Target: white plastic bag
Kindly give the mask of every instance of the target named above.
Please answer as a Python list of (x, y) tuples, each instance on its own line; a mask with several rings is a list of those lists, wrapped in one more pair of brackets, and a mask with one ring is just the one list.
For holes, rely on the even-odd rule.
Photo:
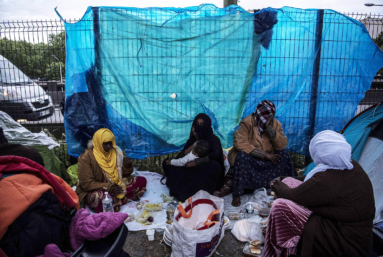
[(262, 242), (265, 242), (264, 237), (261, 230), (260, 225), (262, 218), (258, 216), (254, 216), (253, 218), (241, 220), (235, 223), (233, 228), (231, 232), (239, 241), (245, 242), (254, 240), (258, 240)]
[[(172, 252), (171, 257), (208, 257), (213, 255), (224, 235), (224, 214), (223, 216), (224, 205), (223, 200), (217, 197), (213, 196), (206, 192), (201, 190), (177, 208), (174, 214)], [(197, 230), (202, 228), (204, 230)], [(211, 226), (214, 222), (215, 224)]]
[(265, 188), (262, 188), (255, 190), (253, 195), (253, 199), (255, 199), (250, 201), (253, 201), (259, 204), (262, 204), (262, 200), (263, 201), (269, 202), (269, 200), (266, 189)]

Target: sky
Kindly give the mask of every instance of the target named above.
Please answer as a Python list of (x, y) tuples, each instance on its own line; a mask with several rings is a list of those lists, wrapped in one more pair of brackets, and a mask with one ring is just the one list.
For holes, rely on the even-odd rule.
[[(199, 0), (0, 0), (0, 21), (19, 20), (50, 20), (58, 19), (58, 15), (54, 12), (54, 8), (58, 6), (58, 10), (64, 19), (81, 19), (88, 6), (113, 6), (136, 7), (178, 7), (197, 6), (204, 3), (210, 3), (223, 8), (223, 0), (211, 0), (207, 2)], [(279, 8), (284, 6), (288, 6), (306, 9), (310, 8), (331, 9), (341, 12), (378, 13), (383, 13), (383, 6), (367, 7), (363, 5), (370, 2), (383, 5), (383, 0), (288, 0), (269, 0), (265, 1), (253, 0), (240, 0), (238, 4), (245, 9), (260, 9), (268, 7)]]

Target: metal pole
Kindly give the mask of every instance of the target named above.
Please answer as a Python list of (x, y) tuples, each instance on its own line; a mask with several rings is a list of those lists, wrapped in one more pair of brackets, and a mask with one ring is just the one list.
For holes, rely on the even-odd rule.
[(363, 4), (368, 7), (377, 6), (383, 6), (383, 5), (380, 4), (368, 3)]
[[(316, 113), (317, 107), (318, 87), (320, 71), (321, 54), (322, 38), (323, 24), (324, 10), (322, 9), (317, 11), (317, 17), (315, 45), (315, 51), (317, 52), (313, 68), (312, 88), (311, 92), (310, 111), (310, 128), (309, 133), (310, 139), (313, 138), (315, 131)], [(306, 156), (305, 163), (307, 166), (310, 158)]]
[(55, 56), (52, 54), (53, 57), (58, 60), (59, 64), (60, 72), (60, 82), (63, 83), (62, 76), (62, 72), (61, 63), (59, 59)]

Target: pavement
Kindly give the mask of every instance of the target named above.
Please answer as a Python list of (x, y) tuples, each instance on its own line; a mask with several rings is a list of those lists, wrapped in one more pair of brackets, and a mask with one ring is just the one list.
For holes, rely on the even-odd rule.
[[(171, 253), (171, 248), (162, 242), (163, 232), (155, 232), (155, 237), (154, 241), (149, 241), (145, 231), (139, 231), (135, 232), (129, 232), (126, 241), (124, 245), (123, 250), (133, 257), (170, 257)], [(213, 256), (216, 257), (223, 257), (244, 256), (242, 251), (245, 245), (245, 243), (238, 241), (232, 234), (230, 230), (226, 230), (225, 235)]]

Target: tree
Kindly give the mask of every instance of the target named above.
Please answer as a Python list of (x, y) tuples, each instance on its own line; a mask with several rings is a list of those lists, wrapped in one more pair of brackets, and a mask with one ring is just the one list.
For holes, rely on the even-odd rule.
[(0, 54), (11, 62), (30, 78), (45, 78), (51, 80), (60, 78), (59, 67), (58, 61), (52, 55), (56, 56), (60, 60), (62, 67), (62, 71), (63, 79), (65, 76), (65, 62), (66, 58), (65, 49), (65, 31), (57, 34), (49, 34), (47, 43), (42, 42), (34, 44), (23, 40), (21, 41), (12, 40), (5, 38), (0, 39)]

